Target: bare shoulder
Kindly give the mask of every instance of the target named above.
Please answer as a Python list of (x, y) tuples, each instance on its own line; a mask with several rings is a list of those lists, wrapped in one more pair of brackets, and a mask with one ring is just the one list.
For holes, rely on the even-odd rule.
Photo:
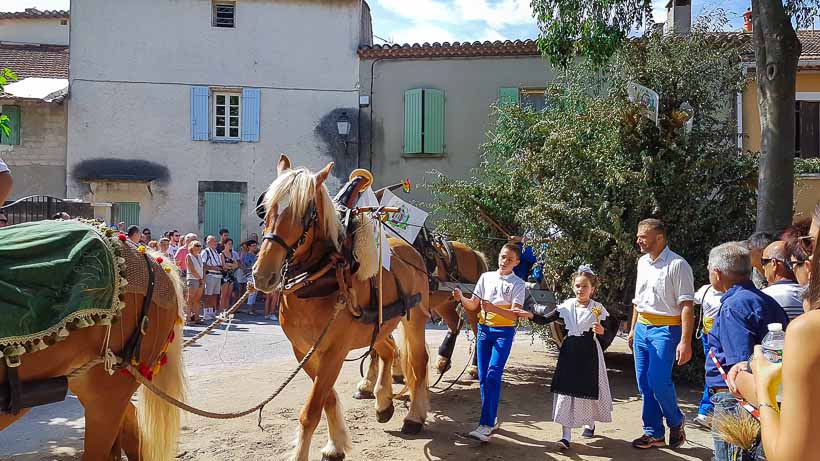
[(807, 358), (813, 356), (820, 360), (820, 311), (815, 310), (799, 316), (789, 323), (786, 332), (786, 339), (788, 343), (798, 344), (801, 351), (800, 355)]

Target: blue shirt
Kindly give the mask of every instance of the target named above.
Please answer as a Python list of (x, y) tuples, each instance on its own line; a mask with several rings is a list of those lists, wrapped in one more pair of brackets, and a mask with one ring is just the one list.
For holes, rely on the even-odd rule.
[(258, 257), (257, 255), (250, 252), (248, 252), (244, 257), (243, 262), (242, 260), (243, 265), (247, 268), (251, 268), (255, 263)]
[(513, 269), (514, 274), (524, 281), (526, 282), (528, 278), (530, 272), (537, 259), (534, 254), (532, 247), (528, 246), (522, 249), (520, 261), (518, 265)]
[[(760, 344), (768, 331), (767, 326), (771, 323), (781, 323), (785, 329), (789, 320), (785, 311), (774, 299), (756, 288), (752, 281), (747, 280), (731, 287), (721, 298), (721, 309), (708, 336), (708, 343), (726, 373), (734, 364), (747, 360), (752, 353), (755, 345)], [(728, 387), (711, 359), (707, 356), (705, 365), (706, 375), (706, 384), (710, 387)]]

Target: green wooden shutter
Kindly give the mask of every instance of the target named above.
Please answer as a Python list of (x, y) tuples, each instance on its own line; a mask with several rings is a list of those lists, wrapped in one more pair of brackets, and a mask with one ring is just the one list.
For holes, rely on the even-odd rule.
[(208, 235), (218, 236), (219, 229), (225, 228), (229, 230), (231, 238), (234, 238), (234, 247), (238, 248), (241, 237), (241, 215), (240, 211), (241, 205), (241, 194), (237, 192), (205, 192), (204, 226), (203, 239)]
[(499, 99), (498, 97), (499, 106), (508, 105), (518, 105), (520, 100), (519, 89), (517, 88), (501, 87), (503, 88), (499, 88)]
[(11, 145), (20, 145), (20, 135), (21, 115), (20, 106), (4, 105), (0, 112), (8, 117), (8, 125), (10, 129), (10, 133), (7, 137), (4, 131), (0, 128), (0, 144)]
[(423, 129), (424, 149), (424, 153), (429, 154), (444, 154), (444, 96), (442, 90), (432, 89), (424, 89), (424, 125)]
[(140, 205), (138, 202), (116, 202), (112, 215), (112, 224), (116, 224), (124, 221), (126, 229), (132, 225), (139, 225)]
[(415, 154), (422, 153), (422, 121), (423, 93), (423, 89), (412, 89), (405, 92), (404, 102), (405, 106), (404, 147), (403, 153), (407, 154)]

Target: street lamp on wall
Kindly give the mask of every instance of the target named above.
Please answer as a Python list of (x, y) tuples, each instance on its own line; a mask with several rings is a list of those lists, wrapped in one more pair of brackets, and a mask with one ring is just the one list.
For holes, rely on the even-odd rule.
[(345, 155), (347, 154), (348, 138), (350, 134), (351, 128), (351, 122), (348, 117), (346, 112), (342, 112), (341, 116), (337, 120), (336, 124), (337, 128), (337, 132), (340, 137), (345, 144)]

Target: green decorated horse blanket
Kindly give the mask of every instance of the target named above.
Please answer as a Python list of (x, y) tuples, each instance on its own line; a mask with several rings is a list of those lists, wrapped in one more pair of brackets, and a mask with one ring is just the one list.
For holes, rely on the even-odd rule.
[(119, 310), (121, 289), (120, 282), (121, 268), (115, 253), (116, 235), (102, 225), (73, 221), (48, 220), (0, 228), (0, 357), (5, 355), (7, 359), (45, 348), (68, 335), (70, 330), (98, 324), (109, 324)]

